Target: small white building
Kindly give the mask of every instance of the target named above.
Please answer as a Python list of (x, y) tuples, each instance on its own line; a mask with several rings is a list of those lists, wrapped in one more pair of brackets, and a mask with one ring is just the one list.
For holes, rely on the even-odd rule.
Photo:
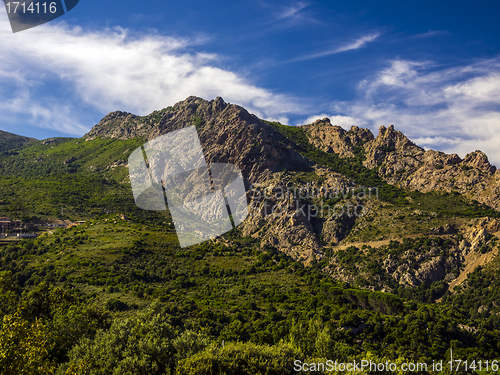
[(20, 238), (36, 238), (37, 236), (37, 234), (17, 234), (17, 237)]

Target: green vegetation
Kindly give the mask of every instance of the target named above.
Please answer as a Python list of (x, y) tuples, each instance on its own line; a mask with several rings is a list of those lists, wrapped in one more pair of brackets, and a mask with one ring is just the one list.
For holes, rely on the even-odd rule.
[[(423, 234), (448, 219), (498, 215), (475, 202), (469, 203), (456, 194), (410, 193), (387, 184), (375, 172), (362, 167), (362, 149), (357, 149), (355, 158), (345, 159), (313, 149), (300, 128), (271, 125), (290, 138), (302, 154), (353, 179), (360, 185), (379, 187), (380, 218), (368, 215), (355, 224), (348, 239), (371, 240), (386, 236), (421, 233), (419, 237), (404, 239), (379, 246), (354, 246), (335, 251), (325, 245), (326, 256), (305, 266), (269, 245), (261, 245), (259, 238), (247, 237), (235, 229), (219, 239), (180, 249), (169, 212), (149, 212), (136, 208), (127, 178), (127, 158), (144, 139), (119, 140), (99, 139), (87, 142), (81, 139), (57, 139), (46, 145), (36, 141), (6, 150), (0, 160), (0, 215), (27, 221), (66, 219), (87, 221), (83, 225), (54, 230), (35, 239), (1, 243), (0, 256), (0, 374), (295, 374), (294, 361), (315, 362), (331, 360), (424, 361), (447, 359), (451, 347), (456, 358), (490, 360), (500, 358), (498, 259), (474, 271), (465, 283), (451, 292), (443, 281), (403, 288), (385, 272), (383, 260), (390, 254), (394, 269), (409, 263), (415, 269), (423, 260), (416, 257), (432, 252), (433, 256), (448, 256), (462, 239), (460, 235), (444, 237)], [(311, 171), (285, 172), (297, 184), (323, 182)], [(343, 269), (343, 277), (353, 276), (353, 283), (333, 279), (332, 264)], [(148, 116), (147, 121), (157, 121), (166, 110)], [(193, 118), (195, 126), (204, 126), (200, 118)], [(479, 253), (491, 251), (486, 246)]]
[[(169, 374), (207, 373), (216, 366), (225, 369), (223, 373), (261, 373), (292, 370), (292, 359), (332, 358), (336, 359), (363, 358), (371, 352), (390, 359), (405, 358), (416, 360), (442, 359), (451, 346), (458, 358), (498, 358), (499, 331), (494, 325), (498, 317), (469, 315), (469, 311), (454, 308), (461, 298), (453, 296), (450, 304), (435, 305), (419, 302), (422, 298), (356, 289), (346, 283), (335, 281), (320, 271), (320, 267), (307, 267), (270, 248), (263, 252), (255, 248), (255, 240), (241, 237), (236, 231), (226, 236), (230, 244), (210, 242), (184, 249), (177, 247), (172, 228), (148, 226), (123, 220), (118, 215), (106, 215), (81, 226), (57, 231), (53, 234), (2, 248), (0, 289), (4, 327), (19, 327), (19, 343), (10, 343), (0, 336), (0, 348), (9, 356), (8, 348), (30, 340), (23, 358), (14, 360), (12, 366), (24, 366), (35, 355), (46, 374), (57, 368), (58, 373), (134, 374), (138, 373)], [(411, 242), (391, 243), (388, 250), (397, 256), (410, 247), (438, 246), (445, 252), (447, 245), (439, 240), (417, 239)], [(360, 259), (353, 248), (336, 254), (341, 265), (358, 264)], [(459, 328), (459, 324), (473, 324), (479, 330), (475, 334)], [(376, 268), (376, 256), (371, 264)]]
[(38, 142), (34, 139), (20, 136), (10, 133), (6, 132), (0, 130), (0, 156), (4, 157), (16, 153), (16, 150), (26, 146), (33, 143)]
[(40, 218), (52, 218), (76, 220), (82, 220), (111, 211), (126, 211), (141, 215), (141, 210), (135, 208), (130, 185), (122, 183), (128, 179), (126, 164), (130, 153), (142, 143), (140, 139), (124, 141), (105, 139), (98, 139), (88, 143), (80, 139), (56, 139), (54, 143), (44, 145), (40, 142), (16, 151), (15, 155), (0, 158), (0, 195), (0, 215), (18, 218), (28, 221)]
[[(377, 187), (379, 191), (379, 199), (399, 207), (410, 207), (417, 209), (436, 212), (444, 216), (453, 217), (500, 217), (500, 213), (476, 201), (468, 202), (460, 195), (435, 192), (423, 193), (416, 191), (408, 191), (386, 183), (378, 174), (378, 169), (369, 169), (363, 166), (364, 154), (361, 146), (355, 147), (355, 158), (341, 158), (335, 153), (327, 153), (320, 150), (310, 143), (302, 128), (294, 126), (289, 126), (268, 122), (270, 126), (293, 142), (296, 150), (304, 156), (318, 164), (329, 168), (343, 175), (354, 179), (358, 185), (369, 187)], [(387, 153), (391, 149), (385, 149)]]

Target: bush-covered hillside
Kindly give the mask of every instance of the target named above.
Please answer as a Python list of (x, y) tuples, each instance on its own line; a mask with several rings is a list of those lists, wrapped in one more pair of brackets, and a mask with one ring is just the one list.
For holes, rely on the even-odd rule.
[[(500, 359), (500, 324), (498, 235), (500, 231), (499, 212), (454, 191), (413, 192), (387, 183), (375, 169), (365, 168), (363, 147), (354, 146), (354, 157), (344, 158), (332, 152), (325, 152), (310, 143), (303, 129), (265, 122), (220, 100), (200, 104), (197, 97), (181, 105), (143, 117), (115, 113), (92, 133), (92, 138), (58, 138), (41, 141), (0, 136), (0, 216), (36, 225), (37, 239), (0, 238), (0, 374), (180, 374), (290, 374), (310, 372), (296, 363), (350, 362), (354, 361), (430, 363), (453, 358), (491, 364)], [(185, 248), (180, 248), (170, 213), (145, 211), (135, 205), (129, 181), (127, 163), (129, 154), (148, 139), (149, 131), (164, 131), (194, 123), (206, 137), (201, 140), (210, 159), (225, 162), (241, 156), (248, 186), (261, 181), (264, 188), (325, 186), (378, 187), (378, 195), (365, 201), (367, 214), (357, 217), (272, 218), (261, 213), (221, 237)], [(225, 143), (240, 137), (251, 137), (240, 144), (243, 152), (224, 152)], [(319, 196), (303, 198), (300, 202), (308, 207), (320, 204)], [(326, 198), (328, 205), (343, 204), (357, 198)], [(100, 130), (112, 132), (119, 126), (118, 138), (100, 136)], [(44, 224), (83, 222), (63, 229)], [(290, 162), (295, 168), (275, 164), (277, 159)], [(318, 369), (317, 373), (345, 373)], [(137, 138), (130, 129), (142, 132)], [(213, 148), (208, 142), (215, 133)], [(439, 373), (430, 369), (418, 373)]]

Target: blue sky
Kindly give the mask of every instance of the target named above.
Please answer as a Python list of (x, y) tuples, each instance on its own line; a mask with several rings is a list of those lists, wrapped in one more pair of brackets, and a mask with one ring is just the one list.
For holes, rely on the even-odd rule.
[(15, 34), (11, 32), (5, 12), (0, 8), (0, 129), (41, 139), (56, 136), (81, 136), (110, 111), (122, 110), (141, 115), (172, 105), (190, 95), (211, 99), (221, 95), (228, 102), (239, 104), (261, 117), (292, 125), (312, 122), (315, 118), (330, 117), (332, 122), (348, 129), (352, 124), (370, 128), (376, 135), (380, 126), (393, 124), (421, 146), (458, 154), (462, 157), (478, 148), (485, 151), (493, 163), (500, 167), (500, 24), (496, 19), (500, 9), (499, 2), (441, 1), (356, 1), (185, 1), (181, 2), (116, 0), (99, 1), (81, 0), (78, 6), (56, 21)]

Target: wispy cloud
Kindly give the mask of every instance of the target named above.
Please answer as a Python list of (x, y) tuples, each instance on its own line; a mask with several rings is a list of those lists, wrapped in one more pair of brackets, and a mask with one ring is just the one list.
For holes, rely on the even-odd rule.
[(428, 38), (441, 36), (448, 35), (451, 33), (445, 30), (429, 30), (428, 32), (417, 34), (412, 36), (412, 38)]
[(260, 4), (265, 8), (269, 9), (270, 19), (267, 23), (267, 25), (271, 25), (275, 28), (285, 28), (294, 27), (302, 25), (320, 24), (322, 23), (319, 19), (315, 17), (314, 13), (311, 9), (311, 3), (303, 1), (293, 1), (286, 5), (272, 3), (261, 1)]
[(359, 98), (351, 102), (335, 102), (331, 108), (331, 113), (352, 119), (353, 124), (370, 127), (375, 130), (378, 126), (394, 124), (396, 128), (402, 131), (422, 146), (450, 152), (455, 152), (462, 156), (477, 149), (484, 151), (496, 165), (500, 165), (500, 79), (500, 58), (496, 58), (458, 67), (441, 67), (429, 61), (418, 61), (396, 60), (390, 62), (389, 66), (368, 79), (359, 84)]
[(373, 34), (366, 35), (346, 44), (320, 52), (298, 57), (289, 61), (290, 62), (309, 60), (319, 58), (344, 52), (352, 50), (356, 50), (364, 47), (366, 44), (371, 42), (378, 38), (381, 35), (378, 33), (371, 33)]
[[(225, 100), (242, 105), (261, 117), (285, 120), (284, 114), (299, 113), (304, 109), (295, 99), (254, 85), (237, 73), (218, 67), (220, 57), (215, 54), (192, 51), (201, 41), (155, 35), (136, 35), (125, 29), (117, 28), (95, 31), (90, 31), (75, 27), (68, 27), (61, 23), (53, 23), (15, 34), (10, 34), (0, 38), (0, 106), (3, 118), (21, 117), (34, 126), (56, 129), (68, 134), (82, 135), (92, 124), (87, 113), (92, 110), (99, 115), (119, 109), (139, 114), (146, 114), (156, 109), (163, 108), (192, 95), (209, 99), (222, 95)], [(6, 18), (0, 15), (0, 30), (10, 30)]]
[(300, 18), (304, 15), (300, 12), (305, 8), (309, 7), (310, 4), (305, 2), (296, 2), (288, 6), (283, 6), (280, 10), (276, 12), (275, 17), (275, 21), (289, 19), (295, 19)]
[(353, 42), (340, 47), (333, 51), (336, 53), (347, 51), (354, 50), (364, 47), (367, 43), (374, 41), (377, 37), (378, 38), (380, 34), (379, 33), (375, 33), (373, 34), (367, 35), (360, 38)]

